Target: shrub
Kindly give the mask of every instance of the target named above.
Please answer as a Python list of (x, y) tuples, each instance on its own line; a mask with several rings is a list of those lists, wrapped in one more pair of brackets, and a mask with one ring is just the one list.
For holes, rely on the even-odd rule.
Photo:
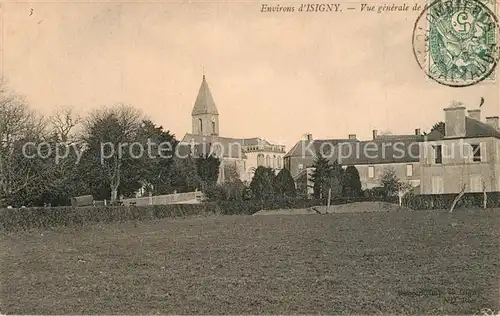
[[(415, 210), (445, 209), (449, 209), (458, 194), (433, 194), (431, 195), (416, 195), (405, 197), (403, 200), (403, 205)], [(484, 196), (482, 192), (478, 192), (476, 193), (465, 193), (458, 202), (455, 208), (482, 208)], [(487, 208), (496, 208), (500, 207), (500, 192), (487, 192)]]
[[(306, 208), (327, 204), (325, 199), (303, 199), (285, 198), (264, 201), (260, 200), (228, 200), (195, 204), (179, 204), (136, 206), (125, 206), (121, 205), (111, 206), (60, 207), (42, 208), (24, 208), (0, 209), (0, 231), (9, 232), (22, 230), (41, 229), (70, 226), (83, 226), (94, 223), (110, 223), (148, 220), (186, 216), (219, 214), (224, 215), (251, 215), (263, 209), (268, 210), (283, 209)], [(331, 205), (365, 201), (374, 201), (371, 197), (344, 198), (331, 199)]]
[(284, 169), (280, 170), (278, 174), (274, 178), (273, 182), (274, 188), (274, 193), (281, 198), (287, 197), (292, 198), (296, 197), (297, 193), (294, 181), (288, 169)]
[(9, 209), (0, 209), (0, 230), (9, 232), (13, 231), (35, 229), (42, 229), (65, 226), (82, 226), (88, 224), (101, 222), (106, 223), (146, 220), (185, 216), (214, 214), (218, 212), (216, 205), (209, 203), (201, 204), (171, 204), (167, 205), (135, 206), (69, 207)]

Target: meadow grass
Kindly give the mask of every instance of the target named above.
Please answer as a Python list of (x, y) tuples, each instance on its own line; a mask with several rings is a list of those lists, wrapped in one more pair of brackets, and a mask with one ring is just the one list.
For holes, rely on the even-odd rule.
[(499, 311), (500, 241), (500, 210), (458, 210), (452, 214), (442, 211), (392, 212), (316, 215), (270, 216), (228, 216), (157, 220), (132, 223), (98, 224), (80, 228), (64, 228), (5, 234), (0, 235), (0, 313), (5, 314), (214, 314), (312, 314), (474, 314), (485, 308)]

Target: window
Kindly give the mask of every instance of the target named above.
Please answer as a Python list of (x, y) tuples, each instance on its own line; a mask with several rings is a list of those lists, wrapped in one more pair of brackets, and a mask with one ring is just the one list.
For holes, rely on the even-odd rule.
[(368, 169), (368, 177), (370, 178), (374, 178), (374, 166), (369, 166)]
[(203, 123), (201, 117), (199, 120), (199, 134), (202, 134), (203, 132)]
[(278, 169), (281, 169), (282, 167), (282, 158), (283, 157), (279, 156), (277, 158), (277, 165)]
[(273, 155), (272, 162), (272, 166), (273, 168), (277, 168), (277, 164), (276, 157), (277, 156)]
[(473, 162), (481, 162), (481, 146), (478, 144), (471, 144), (473, 156)]
[(271, 159), (269, 155), (267, 155), (266, 158), (266, 167), (270, 167), (271, 161)]
[(216, 134), (216, 123), (214, 122), (212, 122), (212, 133), (215, 134)]
[(409, 164), (407, 165), (406, 166), (406, 173), (407, 177), (409, 177), (413, 176), (413, 165)]
[(442, 164), (442, 145), (435, 145), (437, 146), (433, 146), (434, 150), (434, 163), (437, 164)]
[(304, 168), (303, 164), (298, 164), (298, 170), (303, 170), (303, 166)]
[(444, 192), (443, 181), (442, 177), (438, 176), (433, 176), (432, 179), (432, 194), (441, 194)]

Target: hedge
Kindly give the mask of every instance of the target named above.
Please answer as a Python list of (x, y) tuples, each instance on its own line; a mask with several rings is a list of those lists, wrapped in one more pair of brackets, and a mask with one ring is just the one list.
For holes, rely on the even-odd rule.
[(80, 226), (92, 223), (109, 223), (147, 220), (187, 216), (198, 215), (208, 215), (218, 213), (216, 205), (208, 203), (209, 204), (176, 204), (162, 205), (140, 206), (105, 206), (95, 207), (91, 206), (83, 207), (64, 207), (8, 209), (0, 209), (0, 230), (7, 231), (13, 231), (35, 229), (42, 229), (65, 226)]
[[(309, 208), (309, 207), (325, 205), (327, 201), (324, 199), (295, 199), (292, 198), (288, 199), (272, 200), (263, 202), (256, 200), (236, 200), (212, 202), (216, 204), (220, 214), (225, 215), (241, 214), (242, 215), (251, 215), (261, 210), (292, 209)], [(342, 198), (335, 198), (330, 201), (331, 205), (345, 204), (349, 203), (358, 202), (375, 201), (374, 197), (360, 197), (352, 198), (344, 197)], [(385, 200), (392, 203), (398, 203), (398, 197), (391, 197)]]
[[(403, 199), (403, 205), (414, 210), (448, 209), (450, 209), (453, 202), (458, 194), (433, 194), (429, 195), (416, 195)], [(483, 203), (484, 197), (483, 193), (465, 193), (458, 202), (455, 208), (483, 208)], [(487, 208), (500, 208), (500, 192), (487, 192)]]
[[(22, 208), (0, 209), (0, 231), (12, 231), (71, 226), (81, 226), (93, 223), (108, 223), (134, 221), (148, 220), (177, 217), (200, 215), (204, 216), (213, 214), (228, 215), (251, 215), (263, 209), (269, 210), (280, 209), (307, 208), (326, 204), (325, 200), (315, 200), (285, 199), (262, 202), (253, 200), (240, 200), (211, 202), (196, 204), (179, 204), (136, 206), (101, 206), (67, 207), (29, 208)], [(330, 200), (332, 205), (363, 201), (369, 201), (371, 198), (343, 198)]]

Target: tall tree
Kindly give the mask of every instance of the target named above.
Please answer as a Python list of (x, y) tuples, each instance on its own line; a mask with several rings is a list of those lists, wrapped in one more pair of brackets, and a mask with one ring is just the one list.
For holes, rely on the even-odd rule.
[(245, 196), (245, 190), (248, 189), (245, 185), (240, 179), (240, 176), (237, 169), (235, 164), (224, 164), (224, 182), (214, 187), (213, 190), (210, 190), (210, 198), (213, 200), (242, 200)]
[(272, 200), (274, 192), (273, 187), (274, 172), (271, 168), (259, 166), (256, 170), (250, 184), (250, 188), (252, 192), (253, 197), (261, 201), (262, 205), (267, 201)]
[(397, 195), (401, 187), (401, 182), (399, 178), (397, 176), (394, 169), (392, 168), (386, 168), (381, 175), (380, 180), (379, 180), (384, 193), (385, 197), (386, 198)]
[(276, 195), (282, 198), (294, 198), (297, 194), (296, 190), (295, 183), (290, 173), (287, 169), (281, 169), (278, 173), (274, 179), (274, 191)]
[(196, 159), (196, 164), (197, 172), (201, 182), (203, 192), (206, 188), (213, 187), (217, 182), (221, 160), (212, 154), (204, 154)]
[(53, 114), (49, 119), (54, 133), (57, 137), (58, 141), (65, 142), (73, 139), (72, 134), (73, 130), (79, 125), (82, 119), (72, 106), (64, 106), (66, 107), (61, 107), (55, 110)]
[(362, 191), (361, 188), (361, 183), (359, 173), (356, 167), (354, 166), (348, 166), (345, 171), (344, 176), (343, 196), (352, 197), (357, 197), (361, 196)]
[(191, 192), (201, 188), (201, 180), (198, 174), (195, 158), (191, 154), (186, 157), (174, 157), (174, 164), (172, 172), (172, 187), (175, 191), (180, 192)]
[(42, 205), (48, 203), (54, 206), (63, 205), (69, 205), (71, 196), (85, 195), (90, 193), (84, 179), (88, 176), (84, 173), (79, 175), (79, 156), (83, 150), (83, 144), (78, 139), (74, 131), (80, 127), (81, 118), (72, 106), (57, 108), (49, 119), (49, 128), (52, 132), (49, 139), (46, 140), (53, 146), (51, 148), (54, 154), (53, 160), (54, 164), (53, 168), (53, 179), (47, 189), (40, 197), (37, 204)]
[[(43, 141), (47, 135), (46, 130), (46, 121), (29, 108), (23, 97), (16, 93), (10, 90), (4, 85), (0, 83), (0, 200), (6, 203), (19, 202), (28, 196), (25, 194), (35, 189), (42, 190), (48, 182), (47, 180), (51, 173), (51, 167), (44, 164), (48, 161), (43, 159), (37, 154), (36, 145)], [(29, 142), (33, 142), (34, 146), (25, 146)], [(23, 147), (25, 151), (23, 154)]]
[[(118, 104), (113, 106), (95, 111), (88, 116), (84, 122), (84, 134), (83, 139), (88, 144), (88, 148), (84, 153), (92, 179), (96, 180), (100, 183), (109, 185), (110, 195), (111, 201), (115, 201), (118, 196), (118, 190), (123, 180), (123, 168), (125, 164), (127, 165), (128, 177), (130, 177), (135, 165), (140, 165), (140, 159), (131, 156), (132, 149), (130, 145), (137, 142), (140, 128), (141, 118), (140, 112), (129, 105)], [(96, 182), (90, 184), (96, 185)]]
[(330, 178), (332, 167), (329, 160), (319, 154), (317, 154), (312, 166), (315, 169), (312, 173), (311, 179), (313, 183), (314, 197), (321, 199), (324, 197), (324, 193), (327, 192), (330, 186)]
[(150, 186), (150, 190), (156, 195), (163, 194), (167, 194), (173, 192), (171, 181), (174, 165), (174, 155), (176, 147), (178, 144), (174, 134), (164, 130), (162, 126), (157, 126), (150, 120), (143, 120), (141, 127), (139, 136), (140, 140), (144, 145), (146, 151), (142, 162), (141, 185)]
[(344, 177), (344, 170), (337, 160), (335, 160), (331, 165), (331, 167), (329, 175), (329, 184), (328, 189), (324, 192), (326, 196), (328, 194), (328, 190), (331, 190), (331, 196), (332, 198), (341, 196), (343, 191)]

